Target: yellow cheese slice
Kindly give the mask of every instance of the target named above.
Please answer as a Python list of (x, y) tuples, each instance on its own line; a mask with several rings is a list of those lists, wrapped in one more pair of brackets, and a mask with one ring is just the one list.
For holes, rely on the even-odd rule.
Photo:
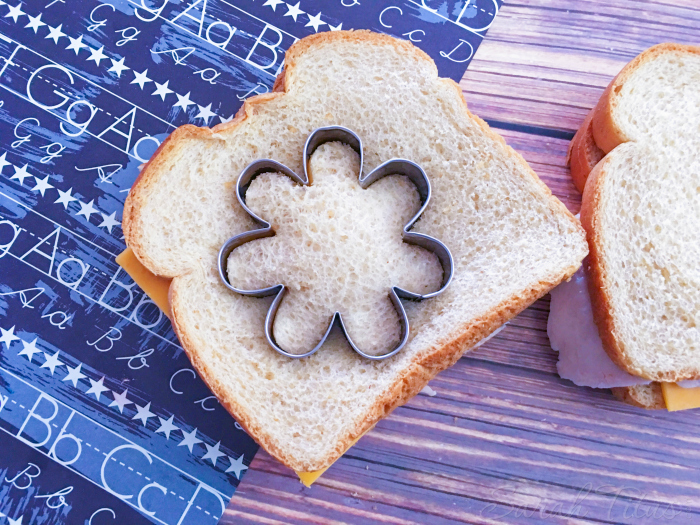
[(661, 383), (663, 395), (668, 411), (677, 411), (696, 408), (700, 408), (700, 387), (694, 388), (684, 388), (679, 386), (675, 383)]
[(172, 280), (158, 276), (149, 271), (136, 257), (131, 248), (126, 248), (115, 260), (129, 275), (157, 306), (170, 318), (170, 308), (168, 296), (170, 284)]
[[(138, 260), (131, 249), (127, 247), (115, 260), (129, 275), (134, 281), (164, 313), (170, 317), (170, 308), (168, 295), (171, 279), (160, 277), (152, 273)], [(310, 487), (330, 466), (323, 469), (312, 472), (296, 472), (304, 486)], [(353, 442), (351, 446), (357, 442), (359, 438)]]
[(311, 487), (314, 482), (319, 478), (324, 472), (329, 469), (332, 464), (330, 466), (320, 470), (312, 472), (301, 472), (295, 471), (302, 483), (307, 487)]

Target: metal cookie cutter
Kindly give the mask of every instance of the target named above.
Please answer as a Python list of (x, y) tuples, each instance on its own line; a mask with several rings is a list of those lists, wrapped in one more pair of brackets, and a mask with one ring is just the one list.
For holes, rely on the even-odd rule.
[[(427, 175), (419, 165), (406, 159), (392, 159), (382, 164), (365, 176), (362, 175), (363, 151), (361, 139), (351, 130), (338, 126), (317, 128), (310, 134), (304, 146), (304, 173), (301, 177), (281, 163), (268, 159), (257, 160), (248, 165), (239, 176), (236, 189), (238, 200), (243, 208), (261, 228), (233, 236), (225, 242), (218, 254), (218, 267), (221, 278), (228, 288), (239, 294), (255, 297), (275, 296), (266, 316), (265, 325), (265, 334), (269, 344), (278, 352), (290, 358), (300, 358), (312, 355), (325, 343), (334, 325), (338, 325), (350, 345), (357, 353), (370, 360), (381, 360), (396, 354), (405, 346), (409, 335), (409, 320), (400, 299), (419, 301), (435, 297), (444, 291), (452, 280), (454, 269), (452, 256), (448, 248), (440, 241), (430, 236), (409, 231), (427, 207), (431, 196), (431, 188)], [(369, 355), (356, 346), (347, 332), (340, 311), (334, 314), (324, 335), (314, 348), (303, 354), (291, 354), (278, 345), (273, 334), (273, 327), (277, 311), (288, 289), (281, 283), (267, 288), (252, 290), (237, 289), (229, 282), (226, 269), (228, 257), (235, 248), (253, 240), (276, 235), (271, 226), (246, 206), (246, 191), (255, 177), (265, 172), (280, 172), (301, 185), (309, 186), (308, 165), (311, 155), (322, 144), (334, 141), (342, 142), (352, 147), (360, 155), (359, 185), (364, 189), (383, 177), (396, 174), (406, 176), (418, 189), (422, 205), (416, 214), (403, 228), (403, 241), (423, 248), (435, 254), (442, 265), (443, 277), (440, 289), (429, 294), (418, 294), (396, 287), (390, 288), (389, 297), (399, 317), (401, 326), (401, 338), (399, 344), (389, 352), (381, 355)]]

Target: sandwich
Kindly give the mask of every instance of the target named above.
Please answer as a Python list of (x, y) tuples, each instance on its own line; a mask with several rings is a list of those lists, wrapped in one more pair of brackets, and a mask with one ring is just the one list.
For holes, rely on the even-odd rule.
[(700, 241), (700, 47), (662, 43), (643, 52), (623, 68), (612, 81), (575, 136), (570, 147), (570, 165), (574, 183), (582, 193), (581, 222), (586, 231), (590, 253), (582, 267), (571, 280), (552, 291), (548, 331), (552, 347), (559, 352), (558, 374), (584, 387), (611, 388), (617, 397), (642, 408), (677, 410), (700, 406)]
[[(118, 260), (169, 315), (180, 342), (203, 380), (238, 422), (263, 448), (310, 483), (381, 419), (422, 390), (428, 381), (552, 288), (573, 275), (588, 251), (582, 226), (552, 194), (522, 158), (482, 121), (469, 113), (457, 83), (438, 77), (434, 61), (408, 42), (365, 31), (340, 31), (304, 37), (287, 51), (284, 68), (272, 92), (247, 99), (235, 119), (210, 129), (188, 125), (177, 129), (160, 147), (138, 176), (125, 204), (123, 224), (128, 249)], [(246, 289), (284, 284), (287, 290), (272, 330), (278, 343), (301, 354), (321, 338), (335, 308), (343, 314), (349, 335), (371, 351), (383, 352), (397, 341), (397, 319), (386, 298), (391, 285), (419, 293), (429, 293), (439, 287), (445, 273), (432, 252), (400, 243), (402, 227), (416, 213), (421, 201), (415, 187), (402, 176), (389, 176), (364, 189), (357, 185), (358, 176), (395, 157), (409, 160), (424, 169), (432, 189), (432, 198), (411, 231), (438, 238), (451, 251), (455, 274), (442, 294), (419, 302), (402, 300), (411, 326), (407, 343), (397, 354), (382, 360), (367, 359), (352, 350), (343, 334), (332, 333), (315, 354), (298, 359), (275, 352), (265, 335), (265, 321), (272, 299), (241, 295), (227, 288), (217, 268), (218, 252), (228, 238), (260, 227), (241, 204), (236, 191), (239, 174), (255, 160), (272, 159), (299, 175), (308, 167), (312, 184), (303, 187), (275, 169), (258, 175), (245, 190), (245, 203), (253, 213), (270, 222), (275, 235), (249, 242), (231, 251), (222, 274)], [(307, 161), (303, 156), (305, 141), (318, 128), (343, 125), (362, 140), (362, 155), (340, 140), (319, 146)]]

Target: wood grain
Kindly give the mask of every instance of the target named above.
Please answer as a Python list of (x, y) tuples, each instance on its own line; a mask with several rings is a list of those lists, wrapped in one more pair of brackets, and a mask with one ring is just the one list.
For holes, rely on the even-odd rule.
[[(643, 411), (615, 400), (609, 391), (581, 388), (559, 378), (545, 329), (550, 301), (547, 296), (519, 315), (499, 335), (430, 382), (437, 396), (420, 395), (381, 422), (342, 458), (311, 488), (304, 488), (292, 472), (260, 451), (220, 523), (399, 523), (405, 524), (492, 523), (700, 523), (700, 419), (695, 411), (675, 413)], [(700, 3), (696, 0), (668, 2), (524, 0), (506, 3), (460, 84), (472, 112), (489, 121), (524, 158), (570, 210), (577, 213), (581, 203), (564, 162), (569, 141), (612, 77), (632, 58), (651, 45), (665, 41), (700, 44)]]

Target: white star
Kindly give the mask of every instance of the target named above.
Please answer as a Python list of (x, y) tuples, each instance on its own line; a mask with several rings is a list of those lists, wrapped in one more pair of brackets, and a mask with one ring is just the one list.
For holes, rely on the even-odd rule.
[(63, 363), (58, 360), (59, 352), (58, 350), (53, 356), (49, 355), (48, 353), (44, 352), (44, 356), (46, 360), (44, 364), (41, 365), (41, 368), (49, 368), (52, 376), (57, 366), (63, 366)]
[(54, 203), (59, 203), (63, 205), (66, 210), (68, 205), (71, 201), (77, 201), (77, 199), (71, 195), (72, 191), (72, 187), (65, 192), (58, 189), (59, 197)]
[(74, 50), (76, 55), (78, 55), (81, 48), (88, 48), (88, 46), (82, 42), (82, 35), (81, 35), (76, 39), (75, 39), (69, 36), (70, 43), (68, 47), (65, 49), (70, 50)]
[(200, 105), (197, 105), (199, 109), (199, 113), (194, 118), (202, 118), (207, 126), (208, 125), (209, 119), (217, 114), (211, 111), (211, 102), (208, 106), (204, 107)]
[(140, 90), (144, 88), (145, 83), (153, 81), (151, 79), (147, 77), (147, 69), (142, 72), (143, 73), (137, 73), (135, 70), (134, 73), (135, 77), (131, 84), (137, 84), (140, 86)]
[(5, 343), (7, 350), (14, 340), (20, 340), (20, 338), (14, 335), (15, 326), (13, 326), (8, 330), (2, 329), (0, 328), (2, 335), (0, 338), (0, 343)]
[(62, 27), (62, 24), (58, 24), (60, 25), (56, 27), (55, 28), (49, 25), (49, 34), (45, 37), (46, 39), (50, 38), (53, 39), (55, 44), (58, 44), (58, 40), (62, 37), (66, 37), (67, 35), (61, 31)]
[(170, 432), (178, 429), (178, 427), (173, 424), (173, 420), (174, 416), (171, 416), (168, 420), (158, 417), (160, 421), (160, 427), (154, 432), (158, 433), (162, 432), (166, 435), (166, 439), (169, 439)]
[(103, 52), (104, 46), (103, 46), (98, 49), (90, 49), (91, 56), (85, 59), (89, 61), (92, 60), (99, 66), (101, 60), (109, 58)]
[(15, 23), (17, 22), (19, 17), (25, 15), (25, 14), (21, 9), (21, 7), (22, 3), (20, 2), (16, 7), (8, 6), (9, 8), (9, 12), (5, 16), (5, 18), (10, 17), (12, 17)]
[(307, 27), (311, 26), (314, 28), (315, 32), (318, 32), (320, 26), (322, 25), (326, 25), (326, 22), (321, 21), (321, 12), (320, 12), (315, 16), (307, 15), (310, 21), (304, 26)]
[(23, 516), (21, 516), (17, 519), (13, 519), (8, 517), (8, 525), (22, 525)]
[(23, 348), (18, 354), (19, 356), (26, 355), (30, 363), (34, 354), (41, 351), (36, 347), (37, 337), (30, 343), (28, 343), (22, 340)]
[(0, 174), (6, 166), (10, 165), (12, 164), (8, 161), (6, 161), (6, 152), (4, 152), (0, 158)]
[(74, 384), (72, 385), (77, 388), (77, 383), (80, 379), (88, 377), (86, 375), (81, 373), (82, 363), (79, 363), (77, 367), (71, 367), (67, 365), (66, 366), (69, 372), (62, 381), (70, 381)]
[(227, 123), (231, 121), (234, 118), (234, 114), (232, 114), (228, 117), (219, 116), (221, 123)]
[(97, 226), (107, 228), (110, 234), (112, 233), (112, 228), (115, 226), (119, 226), (121, 223), (115, 219), (116, 212), (112, 212), (108, 217), (105, 213), (101, 213), (103, 219), (102, 223)]
[(163, 84), (159, 84), (158, 82), (154, 82), (157, 87), (157, 89), (151, 94), (154, 95), (159, 95), (164, 102), (166, 96), (174, 91), (168, 88), (169, 80), (165, 80), (167, 81)]
[(342, 29), (342, 21), (340, 24), (336, 26), (333, 26), (329, 24), (328, 23), (330, 31), (338, 31)]
[(109, 390), (103, 383), (105, 378), (104, 375), (99, 381), (95, 381), (89, 378), (88, 378), (92, 386), (84, 393), (89, 394), (94, 394), (98, 402), (101, 393)]
[(296, 2), (298, 3), (294, 6), (291, 6), (291, 5), (287, 3), (286, 5), (288, 9), (288, 12), (283, 16), (289, 16), (293, 17), (294, 21), (297, 22), (297, 17), (300, 15), (305, 13), (305, 12), (299, 9), (300, 2)]
[(26, 171), (28, 164), (26, 164), (21, 168), (16, 167), (18, 166), (14, 166), (15, 174), (10, 178), (19, 180), (20, 185), (23, 185), (23, 182), (25, 178), (30, 177), (30, 174)]
[(86, 204), (80, 201), (79, 202), (81, 208), (77, 215), (83, 215), (89, 222), (90, 216), (94, 213), (98, 213), (98, 211), (94, 208), (93, 204), (94, 200), (92, 200)]
[(188, 106), (190, 105), (194, 105), (194, 101), (193, 103), (189, 98), (190, 92), (189, 92), (183, 96), (180, 95), (176, 93), (177, 99), (178, 97), (178, 102), (172, 106), (175, 108), (176, 107), (180, 107), (185, 111), (186, 111)]
[(108, 69), (108, 72), (114, 72), (119, 79), (122, 72), (126, 70), (131, 69), (129, 67), (124, 65), (125, 58), (123, 57), (118, 61), (110, 58), (112, 63), (112, 67)]
[(197, 430), (196, 428), (189, 433), (188, 433), (181, 429), (184, 439), (177, 446), (187, 446), (191, 454), (193, 451), (193, 446), (198, 443), (202, 443), (203, 441), (197, 438), (196, 439), (196, 434)]
[(262, 5), (265, 6), (270, 6), (274, 12), (276, 9), (277, 5), (284, 3), (283, 0), (268, 0)]
[(44, 179), (40, 179), (35, 176), (34, 178), (36, 182), (36, 186), (30, 190), (34, 191), (38, 191), (41, 193), (42, 197), (45, 196), (45, 191), (48, 189), (54, 188), (54, 186), (48, 183), (49, 176), (47, 175)]
[(36, 34), (38, 30), (38, 28), (44, 25), (47, 25), (43, 22), (41, 22), (41, 18), (42, 14), (37, 15), (39, 16), (33, 17), (31, 15), (27, 15), (30, 21), (26, 26), (23, 27), (33, 29), (34, 33)]
[(212, 461), (213, 465), (215, 465), (218, 458), (225, 455), (224, 453), (219, 450), (220, 442), (217, 442), (213, 447), (205, 443), (207, 450), (206, 454), (202, 458), (202, 460), (209, 459)]
[(150, 411), (151, 401), (143, 407), (142, 407), (137, 404), (134, 405), (137, 407), (137, 413), (132, 417), (132, 421), (137, 419), (142, 420), (143, 426), (147, 426), (147, 420), (151, 417), (155, 417), (155, 414)]
[(230, 472), (234, 472), (239, 481), (242, 471), (246, 470), (249, 468), (243, 464), (244, 457), (243, 453), (238, 459), (234, 461), (230, 456), (227, 456), (231, 464), (229, 468), (224, 472), (226, 473)]
[(117, 394), (116, 391), (112, 391), (114, 399), (108, 406), (110, 407), (117, 406), (121, 414), (125, 406), (129, 404), (135, 404), (126, 398), (129, 389), (125, 389), (121, 394)]

